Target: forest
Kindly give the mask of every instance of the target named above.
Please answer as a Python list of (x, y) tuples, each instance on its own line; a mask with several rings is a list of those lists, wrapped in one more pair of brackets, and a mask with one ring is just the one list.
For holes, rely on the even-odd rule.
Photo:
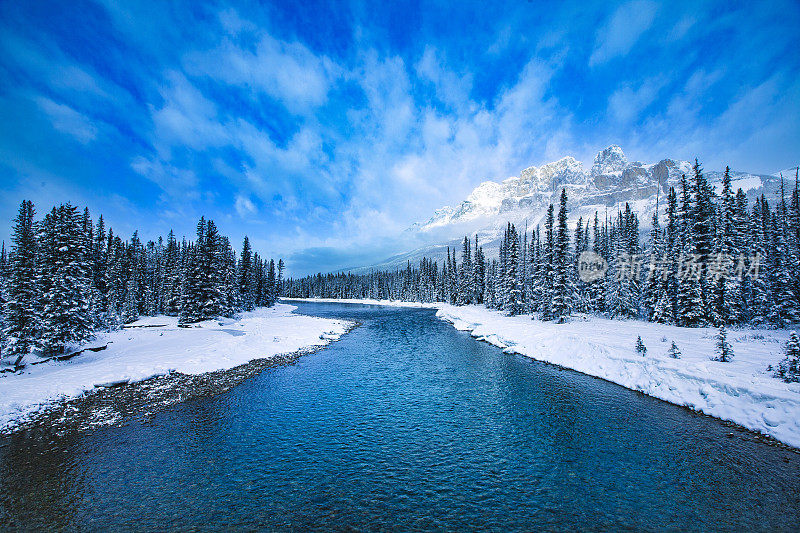
[(87, 208), (82, 211), (68, 203), (55, 207), (38, 221), (32, 201), (23, 201), (13, 225), (10, 250), (3, 243), (0, 254), (0, 308), (2, 357), (21, 358), (33, 349), (48, 353), (61, 353), (68, 347), (90, 340), (98, 330), (105, 330), (135, 321), (141, 316), (165, 314), (179, 317), (181, 323), (186, 324), (275, 304), (279, 294), (284, 267), (283, 261), (266, 260), (253, 251), (246, 236), (238, 258), (228, 238), (221, 235), (213, 221), (201, 218), (197, 225), (196, 240), (178, 242), (172, 230), (165, 239), (143, 243), (136, 232), (126, 241), (106, 227), (102, 216), (94, 223)]

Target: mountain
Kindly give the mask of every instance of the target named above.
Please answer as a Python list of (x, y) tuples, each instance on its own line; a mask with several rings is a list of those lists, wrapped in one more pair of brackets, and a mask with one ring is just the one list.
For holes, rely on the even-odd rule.
[[(659, 199), (659, 209), (663, 215), (664, 202), (670, 186), (678, 186), (682, 175), (692, 176), (692, 164), (686, 161), (666, 159), (650, 164), (628, 160), (620, 146), (612, 145), (597, 154), (591, 167), (587, 171), (581, 162), (569, 156), (539, 167), (529, 167), (521, 171), (518, 176), (501, 181), (486, 181), (477, 186), (457, 207), (446, 206), (436, 210), (428, 220), (413, 224), (406, 232), (406, 236), (425, 244), (408, 252), (396, 255), (375, 265), (358, 269), (403, 267), (408, 260), (414, 263), (424, 256), (440, 259), (445, 256), (447, 247), (460, 249), (459, 244), (464, 235), (478, 235), (489, 257), (496, 253), (500, 235), (508, 222), (530, 229), (543, 222), (549, 203), (557, 205), (562, 187), (567, 190), (570, 223), (574, 228), (580, 216), (584, 222), (593, 218), (596, 211), (601, 218), (614, 215), (628, 203), (639, 215), (641, 229), (645, 235)], [(733, 191), (741, 188), (747, 193), (751, 204), (756, 196), (762, 194), (774, 199), (780, 189), (780, 178), (775, 175), (753, 174), (731, 170)], [(723, 171), (705, 171), (708, 181), (720, 192)], [(794, 179), (793, 170), (783, 172), (784, 179)]]

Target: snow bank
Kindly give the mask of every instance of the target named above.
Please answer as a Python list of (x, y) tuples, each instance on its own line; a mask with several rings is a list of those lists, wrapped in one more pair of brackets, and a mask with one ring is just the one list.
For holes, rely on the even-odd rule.
[[(238, 319), (223, 319), (199, 323), (190, 328), (179, 328), (175, 317), (158, 316), (145, 318), (130, 325), (165, 325), (161, 327), (125, 329), (101, 335), (88, 346), (97, 346), (109, 343), (106, 351), (86, 352), (68, 361), (28, 365), (22, 372), (0, 374), (0, 428), (8, 427), (53, 401), (78, 396), (97, 387), (105, 387), (144, 380), (176, 371), (187, 374), (196, 374), (232, 368), (252, 360), (324, 345), (339, 338), (351, 324), (347, 321), (327, 319), (294, 314), (295, 306), (280, 303), (271, 308), (262, 308), (244, 314)], [(29, 356), (25, 363), (36, 361), (35, 357)]]
[[(775, 367), (782, 358), (789, 332), (784, 330), (730, 329), (727, 336), (735, 355), (733, 361), (726, 363), (714, 361), (717, 329), (713, 328), (687, 328), (637, 321), (610, 320), (596, 317), (577, 317), (567, 324), (537, 321), (526, 315), (513, 317), (479, 306), (458, 307), (442, 303), (426, 304), (380, 300), (336, 300), (314, 299), (310, 301), (436, 308), (438, 317), (449, 322), (458, 330), (471, 332), (472, 336), (497, 346), (507, 353), (516, 353), (599, 377), (626, 387), (675, 404), (685, 406), (769, 435), (783, 442), (800, 448), (800, 383), (787, 384), (773, 377), (767, 366)], [(681, 359), (670, 358), (667, 354), (673, 340), (682, 353)], [(646, 356), (640, 355), (634, 350), (638, 334), (647, 348)]]

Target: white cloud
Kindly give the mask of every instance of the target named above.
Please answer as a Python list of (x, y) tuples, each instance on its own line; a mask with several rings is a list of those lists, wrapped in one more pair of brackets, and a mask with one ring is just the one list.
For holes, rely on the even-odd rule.
[(652, 25), (658, 8), (657, 4), (649, 0), (634, 0), (619, 7), (609, 21), (597, 31), (595, 48), (589, 59), (589, 66), (600, 64), (616, 57), (626, 55), (641, 37)]
[(86, 144), (93, 140), (97, 137), (98, 129), (92, 122), (90, 118), (65, 105), (57, 103), (45, 97), (36, 97), (35, 100), (38, 105), (48, 116), (54, 128), (62, 132), (69, 134), (82, 144)]
[(641, 112), (651, 105), (659, 93), (666, 83), (666, 79), (660, 77), (646, 80), (636, 88), (626, 85), (618, 89), (610, 96), (608, 106), (608, 113), (619, 125), (626, 125), (638, 120), (641, 116)]
[(199, 198), (198, 181), (196, 174), (191, 170), (176, 167), (157, 159), (149, 159), (141, 156), (135, 158), (131, 163), (131, 168), (140, 175), (154, 183), (173, 198), (179, 198), (192, 200)]
[(241, 195), (237, 195), (235, 203), (235, 208), (240, 217), (244, 217), (249, 214), (255, 214), (257, 211), (257, 209), (251, 200), (247, 196)]
[[(256, 29), (230, 12), (226, 12), (222, 22), (232, 33), (215, 49), (187, 54), (184, 60), (184, 69), (188, 74), (208, 77), (217, 82), (243, 87), (255, 93), (263, 93), (277, 100), (290, 112), (304, 114), (325, 103), (330, 89), (340, 71), (333, 62), (323, 56), (318, 56), (301, 43), (282, 41)], [(258, 40), (253, 48), (238, 47), (234, 37), (240, 32), (248, 32)]]

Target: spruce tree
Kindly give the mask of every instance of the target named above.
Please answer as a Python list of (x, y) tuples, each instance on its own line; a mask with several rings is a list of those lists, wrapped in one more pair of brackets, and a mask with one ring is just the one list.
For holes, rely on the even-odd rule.
[(681, 253), (679, 260), (677, 306), (678, 307), (677, 320), (679, 325), (691, 327), (698, 327), (706, 324), (701, 281), (703, 275), (702, 266), (697, 253), (697, 248), (694, 242), (694, 236), (692, 214), (693, 209), (688, 186), (684, 175), (682, 179), (682, 202), (680, 215), (681, 219)]
[(682, 354), (681, 353), (673, 339), (670, 349), (668, 351), (669, 358), (670, 357), (674, 359), (680, 359)]
[(551, 203), (548, 208), (545, 223), (545, 239), (541, 261), (541, 303), (539, 307), (539, 311), (540, 315), (543, 320), (552, 320), (554, 315), (552, 307), (554, 292), (554, 278), (555, 268), (554, 264), (555, 252), (554, 213), (554, 207)]
[(469, 238), (465, 236), (463, 241), (462, 250), (462, 260), (459, 273), (457, 305), (467, 305), (473, 303), (472, 295), (474, 294), (474, 289), (473, 284), (474, 280), (473, 275), (473, 269), (471, 253), (471, 244)]
[(479, 247), (477, 233), (475, 239), (475, 258), (473, 268), (474, 302), (478, 304), (484, 304), (484, 296), (486, 289), (486, 267), (485, 258), (482, 247)]
[(42, 297), (42, 322), (41, 345), (46, 353), (62, 353), (67, 346), (84, 342), (93, 338), (93, 323), (90, 307), (90, 273), (81, 221), (76, 208), (69, 204), (63, 204), (48, 215), (43, 226), (42, 249), (42, 257), (39, 280), (48, 279)]
[(795, 331), (792, 331), (786, 345), (785, 358), (780, 362), (776, 371), (775, 376), (787, 382), (796, 382), (800, 381), (800, 339)]
[(570, 261), (569, 254), (569, 234), (567, 224), (567, 200), (566, 189), (562, 189), (558, 219), (558, 223), (553, 260), (555, 276), (553, 286), (552, 309), (552, 318), (562, 323), (572, 312), (573, 300), (571, 280), (569, 270)]
[(271, 307), (276, 303), (279, 296), (279, 280), (276, 276), (275, 264), (274, 260), (270, 260), (267, 271), (266, 280), (267, 295), (266, 306)]
[(23, 201), (20, 206), (18, 215), (14, 222), (11, 253), (8, 262), (3, 311), (2, 331), (4, 342), (2, 355), (20, 358), (29, 352), (39, 335), (38, 311), (39, 289), (37, 282), (37, 264), (38, 258), (37, 225), (34, 219), (35, 212), (32, 201)]
[(252, 251), (248, 237), (246, 235), (243, 242), (241, 254), (238, 267), (238, 276), (237, 287), (241, 306), (244, 311), (250, 311), (255, 307), (254, 294)]
[(520, 241), (515, 228), (511, 224), (508, 235), (508, 250), (506, 272), (506, 285), (508, 288), (508, 296), (507, 309), (510, 315), (517, 315), (524, 312), (524, 307), (523, 290), (520, 281), (520, 277), (518, 273)]
[(637, 336), (637, 340), (635, 348), (637, 353), (641, 354), (642, 356), (646, 356), (647, 349), (644, 344), (641, 338), (641, 336)]
[(734, 356), (732, 348), (727, 340), (727, 332), (725, 327), (723, 324), (719, 329), (717, 337), (716, 350), (717, 348), (717, 355), (714, 360), (722, 362), (730, 362)]

